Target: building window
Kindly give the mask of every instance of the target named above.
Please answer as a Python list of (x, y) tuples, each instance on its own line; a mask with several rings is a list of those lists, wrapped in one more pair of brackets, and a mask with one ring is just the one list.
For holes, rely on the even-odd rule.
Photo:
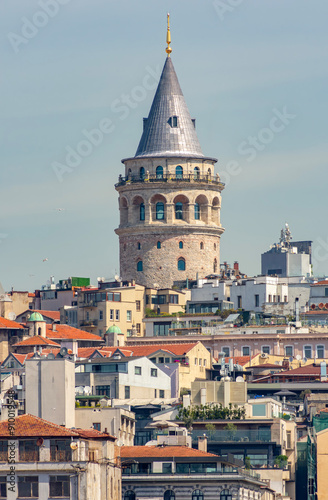
[(101, 309), (99, 312), (99, 320), (103, 320), (103, 312)]
[(161, 389), (159, 391), (159, 398), (164, 398), (165, 396), (165, 391)]
[(178, 304), (179, 302), (179, 296), (177, 295), (169, 295), (169, 303), (174, 304)]
[(119, 321), (120, 317), (120, 312), (121, 311), (117, 310), (115, 312), (115, 317), (116, 321)]
[(199, 203), (195, 203), (194, 210), (194, 216), (195, 220), (200, 220), (200, 207)]
[(138, 272), (142, 272), (143, 270), (143, 263), (141, 260), (137, 262), (137, 270)]
[(242, 307), (242, 296), (238, 295), (240, 296), (237, 296), (238, 308), (239, 309), (243, 308)]
[(114, 310), (112, 309), (110, 309), (110, 320), (114, 320)]
[(176, 116), (172, 116), (172, 127), (174, 128), (178, 127), (178, 117)]
[(157, 249), (160, 249), (161, 247), (161, 243), (159, 240), (157, 243)]
[(229, 491), (228, 489), (224, 489), (226, 490), (222, 490), (220, 494), (220, 500), (232, 500), (232, 495)]
[(157, 372), (159, 371), (155, 368), (151, 368), (151, 376), (153, 377), (157, 377)]
[(89, 321), (89, 312), (86, 312), (86, 320)]
[(284, 302), (287, 303), (288, 302), (288, 298), (286, 294), (284, 297)]
[(293, 346), (285, 346), (285, 356), (290, 357), (294, 356), (293, 355)]
[(265, 354), (270, 354), (270, 346), (262, 346), (261, 348), (261, 352)]
[(71, 461), (72, 451), (70, 447), (71, 442), (70, 439), (66, 439), (60, 440), (50, 440), (50, 461), (55, 462), (66, 462)]
[(218, 249), (217, 248), (217, 246), (215, 242), (214, 244), (214, 250)]
[(305, 358), (310, 359), (312, 358), (312, 346), (310, 345), (305, 345), (303, 348), (303, 354)]
[(139, 172), (140, 179), (141, 179), (143, 180), (145, 176), (145, 171), (144, 167), (140, 167)]
[(50, 498), (66, 497), (70, 497), (70, 476), (68, 475), (64, 475), (62, 476), (50, 476), (49, 479), (49, 488)]
[(5, 441), (0, 441), (0, 462), (7, 462), (8, 460), (8, 442), (7, 440)]
[(207, 364), (207, 361), (208, 360), (204, 359), (204, 364), (203, 362), (204, 366), (205, 368)]
[(199, 364), (198, 363), (198, 358), (195, 358), (195, 365)]
[(182, 249), (183, 249), (183, 243), (181, 240), (179, 243), (179, 248)]
[(178, 266), (177, 266), (179, 271), (185, 271), (186, 267), (185, 260), (182, 258), (181, 257), (178, 261)]
[(96, 386), (96, 395), (103, 395), (109, 397), (110, 397), (110, 385), (98, 385), (100, 386)]
[(248, 346), (243, 346), (242, 349), (242, 355), (245, 356), (249, 356), (250, 354), (250, 347)]
[(140, 203), (139, 210), (139, 217), (141, 221), (144, 221), (145, 219), (145, 205), (144, 203)]
[(180, 166), (177, 166), (175, 170), (177, 180), (178, 179), (182, 179), (183, 177), (183, 170), (182, 166), (178, 165)]
[(99, 431), (101, 431), (101, 423), (93, 423), (92, 426), (93, 424), (93, 429)]
[(163, 202), (160, 202), (156, 203), (156, 220), (164, 220), (164, 204)]
[(141, 244), (139, 241), (137, 244), (137, 249), (140, 250), (141, 248)]
[(125, 399), (130, 399), (130, 386), (125, 386)]
[(39, 448), (36, 443), (36, 440), (22, 440), (20, 441), (19, 442), (19, 461), (24, 462), (35, 462), (39, 461)]
[(194, 170), (194, 179), (196, 180), (200, 178), (200, 172), (199, 167), (195, 167)]
[(192, 500), (204, 500), (204, 495), (202, 491), (198, 489), (197, 489), (192, 492)]
[(135, 375), (141, 375), (142, 373), (142, 368), (139, 366), (135, 366)]
[(217, 266), (218, 268), (217, 264), (217, 260), (215, 257), (213, 264), (213, 272), (216, 273), (217, 271)]
[(227, 345), (227, 347), (222, 347), (222, 352), (223, 352), (225, 357), (230, 357), (230, 349)]
[(272, 295), (269, 294), (268, 297), (268, 302), (271, 303), (272, 301)]
[(291, 439), (291, 431), (288, 431), (287, 429), (286, 434), (286, 445), (287, 449), (291, 449), (292, 446), (291, 445), (292, 440)]
[[(0, 498), (7, 498), (6, 483), (6, 476), (2, 476), (1, 478), (0, 476)], [(6, 460), (7, 462), (7, 459)]]
[[(164, 494), (164, 499), (162, 500), (175, 500), (175, 493), (171, 490), (166, 490)], [(165, 465), (164, 463), (163, 466)], [(164, 470), (163, 471), (164, 473)]]
[(181, 202), (177, 202), (175, 205), (175, 218), (178, 219), (182, 220), (183, 218), (183, 204)]
[(320, 359), (324, 359), (325, 357), (325, 350), (324, 345), (317, 345), (316, 349), (317, 353), (317, 358)]
[(127, 310), (127, 321), (130, 322), (132, 321), (132, 312), (131, 310)]
[(157, 166), (156, 171), (156, 178), (158, 179), (162, 179), (163, 177), (163, 167), (161, 166)]
[(136, 500), (136, 498), (135, 493), (131, 490), (127, 490), (129, 491), (125, 492), (124, 496), (124, 500)]
[(141, 325), (142, 324), (138, 323), (137, 322), (136, 327), (137, 334), (140, 334), (141, 332)]
[(157, 389), (154, 389), (154, 398), (157, 398)]
[(141, 304), (140, 300), (136, 300), (136, 311), (140, 311), (141, 309)]
[(18, 479), (18, 498), (38, 498), (39, 494), (38, 481), (38, 476), (19, 476)]
[(203, 250), (204, 249), (204, 245), (202, 241), (200, 244), (200, 250)]
[(259, 295), (255, 295), (255, 307), (259, 307)]

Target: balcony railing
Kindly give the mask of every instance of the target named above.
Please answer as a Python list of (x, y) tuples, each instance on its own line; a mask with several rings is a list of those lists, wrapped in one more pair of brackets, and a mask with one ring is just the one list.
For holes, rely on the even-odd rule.
[[(269, 429), (267, 430), (231, 430), (233, 431), (225, 430), (205, 431), (209, 442), (271, 442), (271, 430)], [(192, 438), (193, 442), (197, 442), (199, 436), (204, 436), (204, 430), (192, 430)]]
[(122, 474), (122, 478), (126, 479), (130, 476), (135, 478), (143, 476), (149, 477), (150, 476), (156, 477), (169, 476), (191, 477), (198, 475), (205, 476), (210, 476), (212, 477), (216, 475), (220, 476), (224, 476), (231, 475), (252, 477), (255, 479), (260, 480), (260, 475), (254, 471), (250, 469), (250, 470), (238, 468), (232, 468), (228, 470), (215, 471), (207, 472), (194, 472), (190, 471), (186, 472), (152, 472), (151, 470), (145, 471), (132, 471), (128, 468), (124, 468), (123, 464)]
[(84, 320), (80, 322), (80, 326), (92, 327), (96, 327), (98, 324), (98, 320), (96, 319), (92, 320)]
[(70, 449), (66, 450), (55, 450), (51, 449), (51, 451), (50, 460), (53, 462), (68, 462), (72, 460), (72, 453)]
[(138, 176), (130, 175), (126, 177), (119, 176), (118, 182), (114, 187), (123, 186), (130, 183), (137, 183), (176, 182), (180, 183), (184, 182), (191, 183), (195, 182), (200, 183), (212, 183), (224, 187), (224, 183), (220, 181), (218, 176), (206, 175), (195, 175), (194, 173), (186, 175), (164, 174), (160, 176), (153, 174), (146, 174), (143, 176)]
[(39, 450), (27, 450), (29, 451), (20, 450), (19, 453), (19, 461), (24, 462), (38, 462), (39, 460)]

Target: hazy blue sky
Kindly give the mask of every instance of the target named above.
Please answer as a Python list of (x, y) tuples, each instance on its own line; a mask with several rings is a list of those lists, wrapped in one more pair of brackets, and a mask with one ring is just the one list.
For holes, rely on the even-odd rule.
[[(221, 239), (221, 262), (239, 260), (241, 269), (250, 276), (260, 272), (260, 254), (276, 241), (285, 222), (289, 223), (294, 239), (312, 239), (315, 247), (315, 272), (328, 273), (327, 195), (328, 189), (327, 103), (328, 5), (327, 0), (216, 0), (137, 1), (133, 0), (2, 0), (0, 8), (1, 96), (0, 237), (0, 280), (5, 288), (37, 289), (54, 274), (56, 280), (70, 276), (111, 277), (118, 271), (118, 237), (113, 233), (118, 224), (118, 204), (114, 184), (123, 169), (121, 159), (135, 154), (142, 130), (142, 118), (148, 114), (157, 80), (165, 60), (166, 12), (171, 12), (172, 59), (191, 114), (197, 121), (197, 130), (204, 154), (218, 158), (217, 170), (227, 183), (222, 202), (222, 223), (226, 229)], [(99, 127), (103, 119), (111, 120), (110, 130), (75, 167), (57, 176), (53, 166), (57, 162), (63, 164), (70, 148), (74, 150), (86, 139), (85, 132)], [(122, 110), (123, 100), (128, 100), (128, 107)]]

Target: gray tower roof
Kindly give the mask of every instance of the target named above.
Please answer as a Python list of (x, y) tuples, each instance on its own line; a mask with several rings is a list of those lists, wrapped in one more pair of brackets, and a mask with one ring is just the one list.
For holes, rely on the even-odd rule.
[(177, 156), (204, 157), (197, 136), (194, 124), (192, 120), (176, 75), (171, 58), (167, 57), (150, 111), (148, 118), (144, 120), (144, 129), (135, 157), (157, 156)]

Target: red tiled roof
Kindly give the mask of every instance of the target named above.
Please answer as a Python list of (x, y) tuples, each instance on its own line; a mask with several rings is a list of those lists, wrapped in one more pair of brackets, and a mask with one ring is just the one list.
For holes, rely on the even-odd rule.
[(27, 357), (27, 354), (23, 354), (11, 353), (12, 356), (16, 358), (16, 359), (20, 364), (24, 365), (26, 357)]
[(54, 320), (55, 321), (59, 321), (60, 319), (60, 311), (39, 310), (38, 310), (34, 310), (30, 312), (35, 312), (39, 313), (43, 316), (45, 316), (49, 318)]
[(12, 347), (31, 346), (42, 346), (46, 345), (48, 346), (59, 347), (60, 349), (60, 344), (57, 343), (49, 339), (45, 338), (41, 336), (34, 336), (12, 345), (14, 346)]
[(93, 334), (70, 326), (69, 325), (55, 324), (55, 332), (53, 329), (53, 325), (47, 324), (46, 327), (46, 334), (48, 338), (53, 339), (65, 339), (88, 340), (100, 342), (103, 341), (102, 337)]
[[(148, 356), (158, 351), (162, 351), (167, 352), (176, 356), (182, 356), (187, 354), (190, 350), (196, 346), (199, 342), (184, 344), (162, 344), (146, 345), (130, 346), (125, 350), (133, 353), (133, 356)], [(124, 348), (118, 348), (124, 353)]]
[(278, 365), (269, 363), (265, 363), (263, 364), (255, 365), (251, 365), (250, 369), (251, 368), (255, 368), (268, 369), (273, 369), (273, 368), (282, 370), (283, 369), (282, 365)]
[(185, 446), (122, 446), (120, 449), (121, 458), (156, 457), (189, 457), (191, 458), (196, 457), (214, 457), (219, 458), (218, 455), (201, 451), (196, 449)]
[(105, 439), (103, 438), (109, 438), (112, 440), (116, 440), (117, 438), (107, 433), (101, 432), (97, 430), (93, 429), (82, 429), (78, 428), (74, 430), (83, 438), (99, 438)]
[(14, 321), (9, 320), (0, 316), (0, 328), (11, 329), (23, 329), (23, 327), (18, 323)]
[(314, 283), (310, 286), (319, 286), (326, 285), (327, 287), (328, 283), (328, 280), (323, 280), (316, 283)]
[(0, 437), (12, 437), (10, 438), (19, 437), (67, 437), (78, 436), (78, 432), (55, 424), (35, 416), (29, 414), (25, 414), (20, 416), (15, 417), (15, 421), (12, 427), (14, 434), (10, 434), (10, 427), (8, 420), (0, 421)]
[(28, 297), (35, 297), (35, 293), (28, 293)]
[[(228, 363), (229, 361), (229, 359), (233, 359), (234, 364), (238, 364), (242, 366), (250, 362), (250, 356), (236, 356), (231, 358), (227, 357), (225, 358), (225, 362)], [(253, 359), (257, 356), (252, 356), (251, 360), (252, 359)], [(218, 362), (220, 359), (221, 358), (218, 358)]]
[(276, 374), (273, 376), (287, 376), (292, 375), (290, 376), (297, 375), (320, 375), (321, 367), (316, 365), (310, 364), (311, 365), (306, 365), (295, 369), (284, 371)]

